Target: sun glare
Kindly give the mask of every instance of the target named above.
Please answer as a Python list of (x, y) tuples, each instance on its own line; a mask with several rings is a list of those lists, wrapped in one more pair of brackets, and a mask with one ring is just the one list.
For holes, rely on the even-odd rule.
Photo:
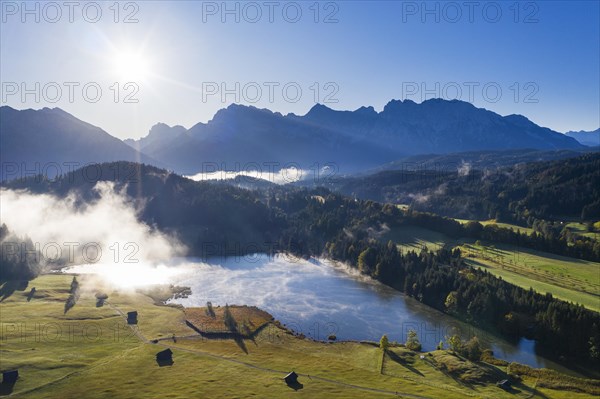
[(138, 81), (145, 80), (151, 75), (151, 69), (150, 60), (142, 54), (134, 52), (122, 51), (117, 53), (112, 57), (114, 71), (119, 79), (129, 81)]
[(106, 282), (115, 287), (122, 288), (133, 288), (168, 283), (174, 277), (183, 272), (183, 270), (163, 265), (154, 266), (142, 264), (86, 264), (67, 267), (61, 271), (65, 273), (90, 274), (98, 276)]

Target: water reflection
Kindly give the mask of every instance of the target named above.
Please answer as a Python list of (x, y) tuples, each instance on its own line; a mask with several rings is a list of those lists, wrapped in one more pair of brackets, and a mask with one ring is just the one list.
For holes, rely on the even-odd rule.
[(546, 367), (567, 371), (559, 365), (536, 354), (534, 342), (523, 339), (516, 343), (512, 343), (448, 316), (373, 280), (337, 264), (323, 260), (314, 260), (309, 261), (290, 259), (283, 256), (254, 255), (250, 257), (234, 257), (218, 258), (203, 262), (198, 259), (185, 259), (175, 262), (188, 268), (186, 272), (173, 277), (175, 283), (191, 287), (193, 293), (190, 297), (170, 300), (185, 306), (204, 306), (208, 300), (215, 305), (244, 304), (257, 306), (269, 312), (287, 326), (313, 339), (324, 340), (331, 334), (335, 334), (338, 340), (379, 340), (382, 334), (387, 334), (391, 341), (405, 342), (408, 330), (416, 330), (424, 350), (434, 350), (439, 342), (456, 333), (467, 339), (476, 334), (485, 347), (491, 347), (497, 357), (537, 367)]

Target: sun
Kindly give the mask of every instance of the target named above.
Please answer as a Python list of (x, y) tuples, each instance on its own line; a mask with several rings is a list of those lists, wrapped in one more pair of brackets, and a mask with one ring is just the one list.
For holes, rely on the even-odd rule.
[(114, 72), (120, 80), (134, 82), (147, 80), (151, 73), (151, 60), (147, 57), (139, 52), (125, 51), (119, 51), (114, 54), (112, 58), (112, 65)]

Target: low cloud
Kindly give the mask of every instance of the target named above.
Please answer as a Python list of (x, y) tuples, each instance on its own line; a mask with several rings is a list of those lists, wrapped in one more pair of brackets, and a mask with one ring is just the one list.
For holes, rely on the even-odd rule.
[(470, 172), (472, 167), (471, 163), (462, 161), (461, 165), (457, 169), (459, 177), (460, 176), (465, 176), (469, 175)]
[(429, 201), (430, 196), (429, 195), (425, 195), (420, 193), (414, 194), (413, 195), (412, 193), (407, 196), (413, 201), (417, 203), (425, 203), (428, 201)]
[(247, 170), (229, 171), (223, 170), (197, 173), (197, 174), (184, 177), (197, 181), (218, 180), (231, 180), (241, 176), (265, 180), (275, 184), (282, 185), (292, 183), (310, 178), (314, 173), (314, 171), (304, 170), (293, 167), (289, 168), (285, 168), (277, 171)]
[(440, 195), (445, 195), (447, 190), (448, 185), (447, 183), (443, 183), (435, 189), (434, 194), (437, 195), (442, 196)]
[(127, 265), (140, 264), (153, 265), (184, 253), (185, 248), (179, 241), (139, 221), (136, 208), (123, 191), (117, 191), (112, 182), (98, 182), (94, 188), (99, 195), (99, 199), (88, 203), (81, 201), (76, 194), (70, 194), (65, 198), (60, 198), (47, 194), (35, 194), (25, 191), (0, 189), (0, 221), (6, 224), (10, 231), (17, 236), (30, 238), (36, 249), (40, 251), (43, 263), (50, 265), (73, 265), (89, 263), (100, 265)]

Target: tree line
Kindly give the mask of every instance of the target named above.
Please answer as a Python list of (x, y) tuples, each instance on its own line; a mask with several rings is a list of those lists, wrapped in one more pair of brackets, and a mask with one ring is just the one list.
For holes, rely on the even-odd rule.
[(365, 274), (426, 304), (510, 339), (527, 338), (536, 340), (537, 347), (555, 357), (562, 356), (584, 362), (600, 362), (600, 315), (584, 307), (559, 300), (548, 294), (542, 294), (515, 286), (483, 270), (473, 268), (465, 264), (460, 249), (443, 248), (436, 252), (426, 251), (401, 253), (393, 242), (382, 243), (373, 231), (376, 226), (387, 225), (392, 227), (404, 224), (413, 224), (444, 232), (452, 237), (471, 237), (526, 246), (550, 245), (543, 237), (526, 235), (495, 226), (483, 226), (476, 222), (463, 225), (453, 220), (425, 213), (409, 212), (405, 214), (396, 206), (368, 201), (358, 201), (336, 194), (321, 192), (325, 199), (323, 203), (312, 198), (318, 193), (288, 192), (278, 198), (276, 205), (286, 212), (289, 225), (281, 236), (281, 247), (301, 255), (326, 256), (345, 263)]
[[(459, 249), (443, 248), (436, 252), (427, 251), (400, 253), (393, 242), (380, 242), (378, 231), (384, 226), (415, 225), (441, 232), (451, 237), (466, 237), (510, 244), (591, 260), (599, 260), (599, 246), (591, 240), (569, 241), (568, 237), (549, 231), (529, 235), (492, 225), (484, 226), (477, 222), (463, 224), (451, 219), (428, 213), (412, 211), (404, 212), (394, 205), (356, 199), (331, 192), (324, 188), (270, 187), (266, 190), (252, 191), (222, 184), (195, 182), (151, 166), (125, 163), (126, 167), (135, 169), (133, 181), (121, 176), (112, 178), (134, 200), (146, 204), (140, 215), (143, 221), (162, 230), (175, 231), (189, 247), (192, 255), (206, 255), (207, 243), (237, 255), (243, 255), (244, 251), (283, 250), (303, 256), (327, 256), (346, 263), (366, 274), (428, 305), (498, 333), (510, 339), (524, 337), (535, 339), (539, 347), (549, 352), (583, 362), (598, 361), (600, 344), (600, 315), (585, 308), (509, 284), (485, 271), (474, 269), (466, 265)], [(52, 181), (21, 180), (11, 183), (12, 188), (26, 188), (36, 192), (48, 192), (61, 196), (73, 191), (81, 193), (83, 200), (93, 199), (95, 181), (83, 178), (80, 170)], [(100, 168), (113, 171), (115, 164), (102, 164)], [(252, 242), (259, 246), (246, 246)]]
[(324, 183), (330, 189), (352, 197), (386, 203), (409, 204), (412, 209), (457, 218), (482, 220), (493, 219), (503, 222), (532, 226), (536, 219), (557, 220), (577, 218), (583, 221), (600, 219), (600, 153), (592, 153), (569, 159), (526, 163), (502, 168), (472, 169), (468, 171), (426, 170), (411, 171), (393, 170), (376, 173), (368, 176), (340, 178)]

